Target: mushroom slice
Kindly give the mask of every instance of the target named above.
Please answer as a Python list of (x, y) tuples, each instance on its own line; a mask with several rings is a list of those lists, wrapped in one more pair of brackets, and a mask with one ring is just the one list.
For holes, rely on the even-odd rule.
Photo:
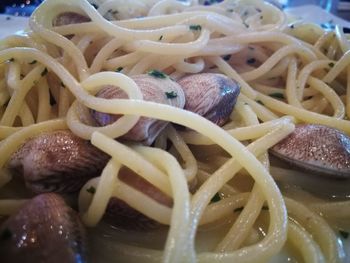
[(68, 130), (53, 131), (55, 132), (41, 134), (27, 141), (12, 157), (9, 162), (9, 168), (13, 169), (23, 174), (27, 187), (33, 191), (38, 193), (47, 192), (74, 192), (79, 190), (89, 179), (100, 175), (100, 174), (110, 157), (95, 147), (89, 142), (78, 137)]
[[(162, 104), (166, 104), (174, 107), (183, 108), (185, 104), (185, 97), (183, 91), (179, 85), (166, 76), (163, 78), (159, 78), (149, 75), (144, 74), (133, 76), (132, 78), (140, 89), (145, 101), (150, 101)], [(134, 127), (127, 133), (123, 136), (121, 138), (132, 141), (136, 141), (144, 143), (146, 145), (152, 144), (155, 139), (166, 126), (168, 122), (146, 117), (141, 117)], [(109, 99), (116, 99), (114, 98), (124, 99), (128, 98), (126, 93), (119, 88), (111, 86), (106, 86), (97, 93), (97, 97)], [(100, 126), (105, 126), (118, 120), (122, 116), (118, 115), (108, 114), (92, 110), (91, 112), (92, 116)]]
[(0, 228), (0, 257), (3, 262), (19, 263), (34, 262), (48, 262), (55, 263), (64, 262), (68, 263), (79, 262), (86, 262), (85, 255), (85, 231), (80, 221), (76, 212), (65, 204), (64, 200), (59, 195), (52, 193), (38, 195), (23, 206), (17, 213), (13, 215), (2, 224)]
[(72, 24), (76, 24), (80, 23), (89, 22), (91, 21), (89, 17), (82, 15), (78, 13), (72, 12), (66, 12), (59, 14), (53, 21), (53, 26), (62, 26)]
[(319, 125), (307, 124), (305, 125), (298, 125), (293, 133), (270, 149), (270, 152), (277, 157), (290, 163), (299, 168), (306, 169), (315, 173), (320, 174), (339, 179), (350, 178), (350, 138), (339, 130), (330, 127)]
[(239, 85), (231, 79), (221, 74), (207, 73), (203, 73), (186, 76), (178, 81), (184, 91), (186, 100), (185, 109), (201, 115), (214, 123), (220, 126), (224, 125), (227, 121), (233, 109), (240, 91)]

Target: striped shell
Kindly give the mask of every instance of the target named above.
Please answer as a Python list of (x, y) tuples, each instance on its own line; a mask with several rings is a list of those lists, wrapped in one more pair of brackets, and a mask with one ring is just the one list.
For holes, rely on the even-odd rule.
[(270, 152), (281, 159), (290, 163), (299, 168), (306, 169), (315, 173), (329, 176), (335, 178), (350, 178), (350, 138), (339, 130), (330, 127), (319, 125), (308, 124), (306, 125), (298, 125), (293, 133), (270, 149)]
[(110, 157), (95, 147), (88, 141), (82, 139), (76, 136), (70, 130), (61, 130), (49, 133), (45, 133), (35, 137), (26, 142), (12, 157), (9, 163), (9, 168), (13, 169), (24, 175), (25, 182), (28, 188), (37, 193), (50, 192), (74, 192), (79, 190), (90, 178), (99, 176), (101, 172)]
[(216, 124), (220, 126), (224, 125), (230, 117), (238, 96), (240, 92), (240, 88), (238, 84), (229, 78), (221, 74), (207, 73), (203, 73), (186, 76), (178, 81), (184, 91), (186, 100), (185, 109), (196, 113), (206, 118)]
[(21, 263), (42, 262), (58, 263), (62, 262), (69, 263), (81, 263), (86, 262), (85, 255), (85, 231), (80, 221), (76, 212), (66, 205), (64, 201), (59, 195), (52, 193), (38, 195), (23, 206), (20, 210), (1, 225), (0, 230), (0, 254), (1, 262)]
[(53, 21), (53, 26), (62, 26), (72, 24), (82, 23), (91, 21), (90, 18), (80, 14), (73, 12), (66, 12), (59, 14)]
[[(112, 224), (125, 228), (129, 229), (140, 230), (146, 230), (154, 228), (159, 226), (160, 224), (144, 215), (131, 207), (123, 201), (117, 198), (112, 197), (109, 202), (106, 213), (108, 217)], [(124, 167), (121, 170), (118, 176), (120, 180), (137, 190), (152, 198), (157, 202), (165, 206), (172, 207), (173, 203), (172, 198), (168, 196), (144, 179), (129, 169)]]
[[(165, 104), (176, 107), (183, 108), (185, 104), (185, 96), (180, 86), (169, 78), (162, 79), (144, 74), (131, 77), (140, 89), (143, 95), (144, 101), (150, 101), (162, 104)], [(120, 138), (128, 140), (141, 142), (147, 145), (152, 144), (155, 139), (166, 126), (168, 122), (145, 117), (141, 117), (134, 127), (129, 132)], [(109, 99), (116, 98), (121, 98), (126, 99), (127, 95), (124, 91), (116, 87), (110, 86), (106, 86), (97, 93), (97, 97)], [(108, 114), (91, 110), (92, 116), (100, 126), (105, 126), (114, 122), (120, 118), (120, 115)], [(166, 94), (177, 94), (173, 98), (169, 98)]]

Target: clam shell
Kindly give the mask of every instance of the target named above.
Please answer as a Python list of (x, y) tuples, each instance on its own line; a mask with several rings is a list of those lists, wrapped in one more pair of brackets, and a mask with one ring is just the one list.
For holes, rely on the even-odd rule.
[[(161, 79), (144, 74), (131, 77), (140, 89), (143, 95), (144, 101), (151, 101), (176, 107), (183, 108), (185, 103), (185, 99), (184, 94), (180, 86), (169, 78)], [(166, 126), (168, 122), (145, 117), (141, 117), (134, 127), (125, 135), (121, 137), (123, 139), (141, 142), (146, 145), (152, 144), (155, 139)], [(108, 99), (117, 98), (124, 99), (128, 98), (126, 93), (119, 88), (111, 86), (106, 86), (95, 96)], [(104, 113), (92, 110), (91, 112), (92, 116), (100, 126), (105, 126), (114, 122), (120, 118), (120, 115), (116, 115)], [(172, 98), (168, 98), (167, 93), (176, 94), (176, 96)]]
[(58, 263), (63, 262), (67, 263), (80, 262), (86, 262), (85, 257), (85, 231), (80, 221), (76, 212), (66, 205), (64, 201), (59, 195), (52, 193), (38, 195), (27, 203), (20, 210), (1, 225), (0, 230), (0, 254), (1, 262), (22, 263), (43, 262)]
[(232, 112), (238, 96), (240, 92), (240, 88), (238, 84), (231, 79), (222, 74), (206, 73), (202, 73), (200, 74), (195, 74), (186, 76), (178, 81), (184, 91), (186, 100), (185, 109), (196, 113), (206, 118), (216, 124), (220, 126), (224, 125), (229, 118)]
[(44, 133), (29, 140), (14, 154), (9, 162), (9, 168), (13, 169), (24, 175), (25, 182), (28, 188), (37, 193), (48, 192), (74, 192), (79, 190), (90, 178), (99, 176), (101, 172), (110, 157), (95, 147), (89, 142), (78, 137), (68, 130), (60, 130), (49, 133)]
[[(160, 226), (161, 224), (149, 218), (136, 210), (123, 201), (114, 197), (110, 199), (106, 212), (110, 222), (114, 225), (128, 229), (139, 230), (147, 230), (155, 228)], [(120, 180), (139, 191), (144, 193), (159, 203), (172, 208), (173, 203), (172, 198), (168, 196), (144, 179), (129, 169), (125, 167), (121, 169), (121, 170), (118, 176)]]
[(314, 173), (328, 176), (334, 178), (350, 178), (350, 138), (342, 132), (336, 129), (321, 125), (308, 124), (304, 125), (298, 125), (293, 133), (270, 149), (270, 152), (277, 157), (301, 169), (305, 169)]
[(53, 21), (53, 26), (62, 26), (72, 24), (82, 23), (91, 21), (90, 18), (80, 14), (73, 12), (66, 12), (59, 14)]

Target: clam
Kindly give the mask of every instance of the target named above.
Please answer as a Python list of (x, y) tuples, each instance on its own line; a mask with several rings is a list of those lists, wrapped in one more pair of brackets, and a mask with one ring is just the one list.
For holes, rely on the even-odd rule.
[(101, 172), (110, 157), (95, 147), (89, 142), (78, 137), (68, 130), (53, 131), (55, 132), (45, 133), (37, 136), (24, 143), (20, 149), (14, 153), (10, 160), (8, 165), (10, 169), (13, 169), (22, 174), (23, 174), (25, 182), (28, 188), (37, 193), (48, 192), (74, 192), (79, 190), (90, 178), (99, 176)]
[[(107, 208), (106, 213), (107, 217), (111, 224), (121, 227), (129, 229), (138, 230), (147, 230), (159, 227), (161, 224), (148, 217), (131, 207), (126, 203), (122, 200), (115, 197), (112, 197), (109, 202)], [(173, 199), (169, 196), (162, 192), (157, 188), (147, 181), (129, 169), (124, 166), (120, 171), (118, 175), (119, 179), (131, 187), (139, 191), (148, 196), (158, 203), (171, 208), (173, 205)], [(195, 189), (197, 180), (193, 180), (192, 182), (189, 182), (189, 190), (193, 193)]]
[(53, 21), (53, 26), (62, 26), (72, 24), (82, 23), (91, 21), (90, 18), (85, 16), (78, 13), (72, 12), (66, 12), (59, 14)]
[(230, 117), (240, 91), (239, 85), (231, 79), (222, 74), (208, 73), (203, 73), (186, 76), (178, 81), (184, 91), (186, 100), (185, 109), (196, 113), (206, 118), (216, 124), (220, 126), (224, 125)]
[[(183, 108), (185, 103), (185, 97), (183, 91), (179, 85), (164, 74), (160, 72), (156, 74), (145, 74), (133, 76), (132, 78), (141, 90), (144, 100), (168, 105), (176, 107)], [(146, 117), (141, 117), (134, 127), (126, 134), (120, 138), (123, 139), (140, 142), (146, 145), (151, 145), (158, 135), (166, 126), (168, 122)], [(96, 95), (97, 97), (109, 99), (118, 98), (123, 99), (127, 98), (127, 95), (124, 91), (117, 87), (111, 86), (106, 86), (99, 91)], [(91, 111), (92, 116), (101, 127), (112, 123), (116, 121), (120, 118), (120, 115), (109, 114), (92, 110)]]
[[(161, 224), (149, 218), (131, 207), (123, 201), (114, 197), (110, 199), (110, 200), (106, 211), (107, 215), (113, 224), (126, 228), (130, 228), (136, 230), (146, 230), (157, 227)], [(165, 206), (172, 207), (173, 203), (172, 198), (162, 192), (157, 188), (147, 181), (129, 169), (124, 166), (119, 173), (118, 177), (122, 181), (128, 185), (150, 197), (159, 203)]]
[(305, 169), (313, 173), (324, 175), (334, 178), (343, 179), (350, 178), (350, 138), (345, 134), (337, 129), (322, 125), (308, 124), (298, 125), (293, 133), (270, 149), (270, 152), (277, 157), (301, 169)]
[(52, 193), (38, 195), (27, 203), (20, 210), (5, 221), (0, 228), (0, 257), (2, 262), (20, 263), (33, 262), (49, 262), (54, 263), (63, 262), (67, 263), (80, 262), (86, 262), (85, 257), (85, 232), (76, 212), (66, 205), (64, 201), (59, 195)]

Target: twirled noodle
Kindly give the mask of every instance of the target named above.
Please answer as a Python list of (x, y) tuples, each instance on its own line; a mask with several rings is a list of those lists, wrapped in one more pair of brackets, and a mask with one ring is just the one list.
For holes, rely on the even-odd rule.
[[(94, 262), (137, 262), (142, 259), (150, 262), (267, 262), (274, 257), (280, 257), (279, 261), (285, 261), (282, 251), (287, 251), (288, 257), (305, 262), (341, 262), (345, 257), (337, 235), (331, 227), (345, 232), (350, 226), (344, 222), (349, 220), (349, 200), (330, 201), (297, 191), (295, 195), (287, 186), (302, 184), (300, 180), (290, 179), (297, 175), (308, 176), (289, 168), (277, 167), (280, 163), (269, 157), (269, 149), (292, 133), (298, 123), (327, 125), (350, 135), (350, 51), (349, 36), (338, 26), (334, 32), (327, 32), (316, 25), (305, 23), (288, 24), (289, 19), (285, 13), (274, 6), (259, 0), (242, 1), (238, 0), (212, 1), (212, 5), (203, 5), (196, 1), (154, 0), (122, 1), (118, 0), (94, 1), (96, 8), (86, 0), (47, 0), (36, 9), (29, 21), (29, 28), (21, 34), (8, 37), (0, 42), (0, 186), (4, 188), (0, 205), (0, 215), (8, 216), (17, 212), (27, 199), (17, 191), (15, 200), (7, 195), (17, 184), (7, 184), (14, 178), (7, 165), (15, 152), (29, 139), (44, 133), (68, 129), (108, 155), (110, 159), (99, 176), (91, 179), (81, 188), (78, 203), (83, 224), (97, 229), (90, 239), (98, 244), (92, 256)], [(236, 81), (241, 89), (234, 109), (229, 114), (227, 123), (222, 127), (191, 111), (173, 106), (146, 100), (142, 88), (135, 79), (139, 75), (170, 79), (176, 82), (189, 74), (218, 73)], [(150, 219), (166, 226), (156, 233), (164, 242), (157, 246), (141, 240), (137, 231), (131, 231), (132, 239), (126, 238), (127, 232), (106, 227), (103, 219), (110, 202), (114, 197)], [(151, 147), (125, 140), (125, 136), (146, 117), (170, 123), (158, 135)], [(122, 180), (120, 176), (125, 167), (173, 201), (167, 206)], [(121, 116), (114, 122), (100, 127), (91, 115), (97, 112)], [(104, 88), (115, 86), (124, 92), (126, 97), (108, 99), (99, 95)], [(105, 239), (99, 229), (119, 237), (118, 241)], [(55, 22), (63, 15), (68, 22), (61, 24)], [(204, 101), (203, 94), (194, 94), (195, 100)], [(167, 100), (171, 100), (177, 93), (166, 93)], [(83, 21), (69, 21), (71, 15)], [(299, 201), (306, 198), (305, 206)]]

